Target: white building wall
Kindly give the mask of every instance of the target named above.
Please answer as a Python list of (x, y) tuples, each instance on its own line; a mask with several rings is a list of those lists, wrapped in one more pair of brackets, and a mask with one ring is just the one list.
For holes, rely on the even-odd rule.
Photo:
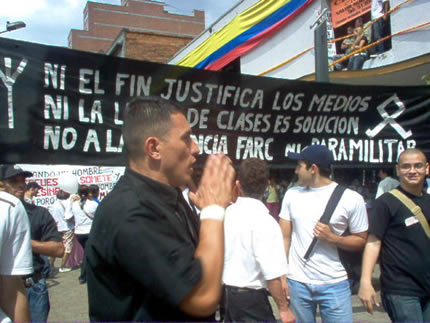
[[(242, 74), (258, 75), (288, 60), (303, 51), (314, 46), (314, 30), (309, 28), (318, 16), (321, 4), (320, 0), (314, 0), (311, 5), (296, 17), (281, 30), (261, 45), (245, 55), (241, 57), (241, 70)], [(370, 59), (365, 62), (364, 68), (371, 68), (396, 63), (430, 53), (430, 26), (416, 31), (393, 37), (392, 42), (392, 50), (382, 57)], [(393, 13), (391, 17), (392, 34), (430, 21), (430, 0), (413, 0)], [(281, 78), (296, 79), (315, 72), (315, 50), (310, 51), (287, 64), (275, 70), (263, 75)], [(243, 0), (234, 7), (174, 57), (170, 63), (173, 64), (183, 58), (186, 54), (206, 40), (210, 33), (220, 29), (238, 14), (254, 4), (259, 0)], [(406, 1), (404, 0), (390, 0), (391, 9)]]
[[(303, 51), (314, 46), (314, 31), (309, 26), (315, 21), (319, 14), (320, 10), (320, 1), (314, 0), (312, 4), (301, 13), (274, 36), (252, 51), (241, 57), (241, 73), (255, 75), (266, 71), (288, 60)], [(265, 75), (270, 76), (291, 79), (296, 79), (304, 75), (314, 72), (315, 68), (315, 58), (313, 49), (293, 61)]]
[[(290, 24), (272, 38), (256, 49), (241, 58), (242, 68), (242, 73), (254, 75), (264, 72), (293, 57), (302, 51), (314, 45), (314, 31), (308, 27), (315, 21), (319, 11), (320, 2), (316, 1)], [(392, 50), (382, 57), (367, 60), (363, 68), (378, 67), (399, 62), (430, 53), (430, 25), (416, 31), (394, 36), (392, 40)], [(392, 13), (391, 20), (391, 29), (393, 34), (430, 21), (430, 0), (413, 0)], [(315, 52), (312, 50), (297, 59), (265, 75), (275, 77), (290, 79), (296, 79), (315, 72)], [(391, 9), (406, 1), (404, 0), (390, 0)]]

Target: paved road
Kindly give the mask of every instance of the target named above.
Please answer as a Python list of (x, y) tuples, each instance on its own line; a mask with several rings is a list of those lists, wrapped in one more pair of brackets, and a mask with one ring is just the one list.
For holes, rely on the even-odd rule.
[[(48, 279), (48, 286), (50, 295), (51, 307), (49, 318), (49, 322), (83, 322), (88, 321), (88, 308), (87, 285), (80, 285), (78, 281), (79, 270), (77, 269), (67, 273), (58, 273), (54, 278)], [(354, 322), (388, 322), (390, 321), (386, 313), (381, 309), (377, 309), (373, 316), (369, 315), (362, 306), (357, 296), (353, 296), (353, 314)]]

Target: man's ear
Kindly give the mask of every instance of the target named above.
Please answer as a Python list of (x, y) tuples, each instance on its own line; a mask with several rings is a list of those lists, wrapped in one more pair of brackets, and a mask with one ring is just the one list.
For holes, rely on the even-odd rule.
[(155, 137), (151, 136), (153, 137), (148, 137), (145, 141), (144, 145), (145, 153), (147, 156), (153, 159), (158, 160), (161, 158), (160, 152), (160, 148), (161, 140), (160, 142), (159, 138)]
[(316, 174), (318, 169), (318, 166), (316, 164), (312, 164), (311, 167), (311, 172), (312, 174)]
[(235, 203), (237, 199), (241, 194), (241, 186), (239, 180), (237, 180), (233, 183), (232, 196), (232, 202)]

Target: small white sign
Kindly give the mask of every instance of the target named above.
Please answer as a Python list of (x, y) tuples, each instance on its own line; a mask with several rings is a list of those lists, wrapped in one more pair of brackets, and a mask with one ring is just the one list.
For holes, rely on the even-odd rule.
[(405, 220), (405, 224), (406, 226), (410, 226), (419, 222), (419, 221), (416, 216), (412, 216), (406, 219)]

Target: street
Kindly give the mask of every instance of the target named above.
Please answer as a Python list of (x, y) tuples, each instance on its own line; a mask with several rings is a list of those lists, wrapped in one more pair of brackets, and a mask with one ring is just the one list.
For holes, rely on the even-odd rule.
[[(51, 307), (49, 318), (50, 322), (78, 322), (88, 321), (88, 307), (87, 284), (80, 285), (78, 281), (79, 271), (79, 267), (67, 273), (57, 273), (54, 278), (48, 279), (48, 284)], [(390, 322), (389, 318), (382, 308), (376, 308), (373, 316), (368, 314), (365, 310), (357, 296), (353, 296), (353, 312), (354, 322)], [(378, 300), (380, 295), (378, 291)], [(373, 276), (376, 278), (377, 273)], [(57, 258), (57, 264), (59, 263)]]

